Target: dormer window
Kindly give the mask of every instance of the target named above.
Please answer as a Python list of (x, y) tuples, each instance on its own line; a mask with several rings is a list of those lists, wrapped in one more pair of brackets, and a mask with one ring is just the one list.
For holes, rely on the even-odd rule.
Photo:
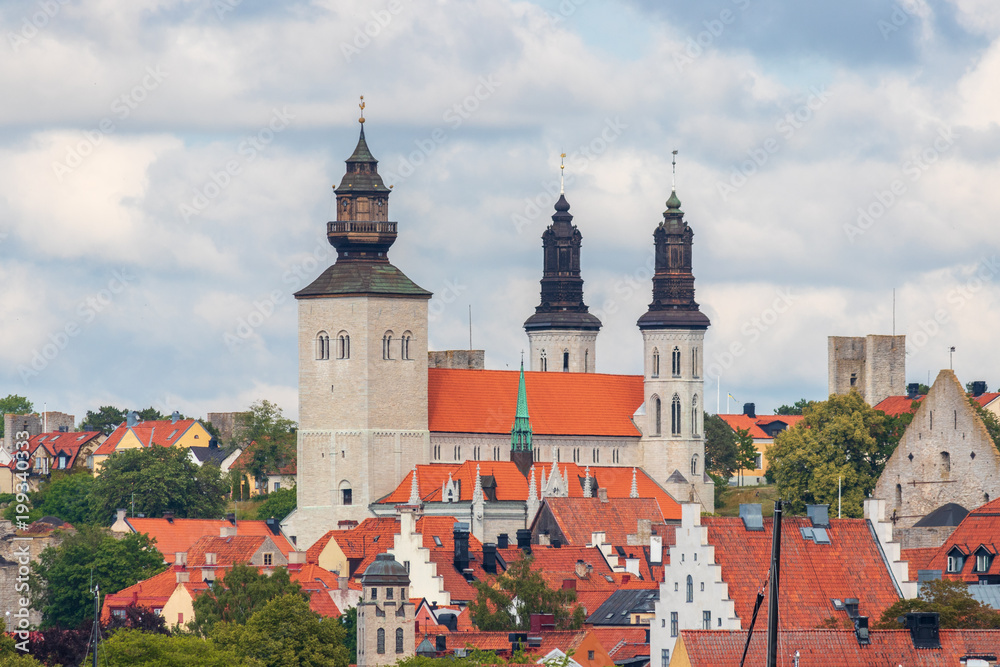
[(947, 558), (947, 573), (957, 573), (961, 572), (964, 566), (965, 556), (959, 549), (955, 548), (949, 554)]
[(985, 547), (981, 547), (976, 551), (975, 572), (978, 573), (987, 573), (991, 567), (993, 555)]

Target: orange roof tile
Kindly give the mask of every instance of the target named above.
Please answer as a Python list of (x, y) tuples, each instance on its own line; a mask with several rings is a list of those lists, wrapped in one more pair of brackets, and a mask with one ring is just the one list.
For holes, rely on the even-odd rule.
[[(936, 548), (930, 558), (926, 560), (922, 569), (940, 570), (946, 579), (958, 579), (971, 583), (978, 582), (980, 575), (1000, 575), (1000, 558), (994, 557), (990, 559), (990, 567), (985, 571), (981, 572), (975, 569), (977, 564), (975, 554), (980, 546), (985, 546), (994, 556), (1000, 553), (1000, 497), (971, 511), (961, 522), (940, 547)], [(960, 572), (947, 573), (947, 560), (949, 553), (957, 546), (967, 557)], [(910, 573), (916, 574), (914, 566), (910, 565)]]
[(191, 568), (207, 565), (206, 553), (216, 553), (216, 565), (226, 567), (241, 563), (248, 563), (256, 551), (261, 548), (267, 538), (263, 536), (238, 535), (229, 537), (211, 536), (206, 536), (199, 539), (187, 552), (187, 565)]
[(879, 410), (890, 416), (895, 417), (902, 414), (915, 411), (914, 403), (917, 403), (923, 399), (925, 395), (920, 395), (915, 399), (911, 399), (904, 395), (902, 396), (890, 396), (884, 399), (874, 406), (874, 409)]
[[(858, 666), (906, 665), (910, 667), (936, 667), (942, 665), (960, 665), (959, 659), (967, 654), (984, 653), (996, 653), (1000, 647), (1000, 630), (957, 630), (941, 629), (939, 633), (941, 649), (915, 649), (909, 630), (871, 630), (869, 645), (860, 645), (853, 630), (780, 630), (778, 638), (779, 646), (788, 650), (778, 650), (777, 663), (778, 667), (791, 667), (795, 664), (808, 665), (829, 665), (834, 655), (836, 664)], [(739, 665), (742, 656), (748, 632), (740, 630), (681, 630), (681, 639), (692, 667), (702, 667), (722, 665)], [(755, 631), (751, 640), (746, 665), (761, 665), (766, 663), (766, 632)]]
[[(125, 520), (134, 532), (147, 534), (156, 540), (156, 547), (164, 556), (165, 562), (173, 564), (176, 552), (186, 552), (201, 538), (207, 536), (220, 536), (222, 527), (232, 527), (231, 523), (224, 519), (199, 519), (177, 518), (170, 520), (163, 518), (133, 518)], [(237, 535), (269, 536), (284, 556), (295, 549), (283, 535), (274, 535), (264, 521), (241, 520), (236, 523)]]
[(116, 593), (107, 595), (104, 601), (101, 617), (104, 622), (110, 620), (111, 609), (122, 609), (132, 604), (153, 609), (161, 609), (177, 587), (175, 572), (171, 569), (167, 570), (148, 579), (139, 582)]
[(908, 568), (910, 579), (915, 580), (918, 570), (927, 569), (931, 560), (938, 550), (938, 546), (929, 548), (922, 548), (902, 549), (900, 560), (908, 562)]
[(598, 640), (610, 657), (616, 660), (622, 660), (641, 655), (649, 655), (650, 644), (646, 640), (647, 627), (631, 627), (597, 628), (588, 629)]
[(979, 403), (980, 406), (984, 407), (995, 400), (1000, 396), (1000, 392), (986, 392), (973, 398)]
[(778, 422), (786, 423), (788, 429), (798, 424), (804, 417), (800, 415), (771, 415), (752, 417), (742, 414), (720, 414), (717, 416), (724, 420), (734, 431), (741, 429), (748, 430), (754, 440), (774, 440), (762, 427)]
[[(576, 435), (637, 437), (641, 434), (630, 419), (643, 402), (643, 377), (586, 373), (559, 373), (525, 372), (525, 382), (532, 429), (535, 435)], [(428, 373), (428, 407), (429, 429), (433, 432), (479, 433), (510, 433), (515, 413), (519, 375), (517, 371), (467, 370), (429, 368)]]
[(42, 446), (50, 457), (55, 457), (62, 453), (68, 456), (67, 468), (72, 467), (81, 448), (101, 436), (101, 431), (89, 431), (87, 432), (53, 432), (36, 435), (29, 439), (29, 451), (34, 452), (38, 446)]
[(637, 534), (639, 520), (647, 519), (656, 524), (664, 524), (664, 517), (657, 501), (652, 498), (608, 498), (606, 503), (597, 498), (553, 498), (543, 499), (543, 511), (548, 510), (562, 533), (566, 544), (583, 546), (589, 544), (594, 531), (603, 531), (608, 544), (621, 547), (627, 544), (627, 536)]
[(123, 424), (118, 426), (94, 452), (95, 455), (109, 455), (115, 452), (118, 446), (128, 431), (126, 426)]
[[(818, 544), (803, 538), (799, 528), (813, 526), (807, 517), (786, 517), (782, 523), (780, 612), (782, 625), (789, 628), (813, 628), (835, 614), (831, 599), (858, 598), (860, 615), (876, 618), (899, 598), (892, 576), (886, 567), (880, 550), (866, 521), (858, 519), (831, 519), (828, 533), (831, 544)], [(770, 561), (773, 518), (764, 518), (764, 531), (747, 531), (740, 518), (707, 516), (700, 520), (708, 529), (708, 541), (715, 547), (715, 560), (721, 567), (721, 574), (735, 603), (735, 611), (744, 623), (749, 623), (758, 590), (765, 581)], [(766, 627), (767, 609), (765, 604), (758, 613), (757, 627)]]

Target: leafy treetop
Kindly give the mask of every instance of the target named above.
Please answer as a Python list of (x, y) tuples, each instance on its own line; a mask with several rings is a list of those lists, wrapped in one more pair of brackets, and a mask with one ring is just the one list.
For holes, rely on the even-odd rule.
[(937, 580), (924, 583), (916, 599), (901, 599), (885, 610), (878, 622), (873, 626), (877, 629), (900, 629), (904, 626), (896, 620), (908, 612), (939, 612), (940, 627), (947, 629), (1000, 629), (1000, 613), (972, 597), (965, 582), (954, 580)]
[(224, 622), (242, 625), (258, 610), (271, 600), (284, 595), (295, 594), (308, 601), (309, 593), (302, 591), (299, 583), (290, 581), (288, 570), (283, 567), (277, 567), (270, 576), (260, 573), (256, 567), (244, 564), (238, 564), (228, 571), (220, 582), (194, 600), (195, 619), (188, 624), (189, 629), (201, 635), (209, 635), (217, 623)]
[(776, 409), (774, 415), (803, 415), (805, 410), (815, 404), (817, 401), (810, 401), (804, 398), (802, 398), (790, 406), (788, 405), (783, 405)]
[(4, 426), (2, 416), (8, 414), (30, 414), (34, 410), (32, 402), (25, 397), (14, 394), (10, 394), (4, 398), (0, 399), (0, 437), (4, 437)]
[(705, 446), (705, 467), (710, 473), (722, 478), (728, 483), (729, 479), (739, 467), (737, 461), (737, 448), (735, 434), (731, 427), (719, 416), (705, 413), (704, 418)]

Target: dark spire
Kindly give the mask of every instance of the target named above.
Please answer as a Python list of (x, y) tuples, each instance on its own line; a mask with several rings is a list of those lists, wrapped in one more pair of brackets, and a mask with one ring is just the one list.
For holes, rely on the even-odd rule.
[(541, 280), (541, 300), (535, 314), (527, 319), (524, 326), (527, 331), (556, 328), (598, 331), (601, 327), (600, 319), (590, 313), (583, 299), (583, 281), (580, 270), (580, 260), (582, 236), (577, 227), (572, 224), (573, 216), (568, 212), (571, 207), (562, 193), (556, 203), (552, 223), (543, 234), (543, 276)]
[(692, 271), (692, 251), (693, 231), (683, 218), (684, 214), (680, 208), (681, 202), (673, 189), (666, 203), (667, 209), (663, 214), (664, 219), (654, 231), (655, 257), (655, 273), (653, 279), (653, 300), (647, 311), (637, 322), (640, 329), (706, 329), (710, 324), (708, 317), (701, 313), (695, 300), (694, 279)]

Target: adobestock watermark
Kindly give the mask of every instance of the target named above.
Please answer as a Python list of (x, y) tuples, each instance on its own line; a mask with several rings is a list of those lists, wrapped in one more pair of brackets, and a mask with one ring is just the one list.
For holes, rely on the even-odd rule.
[(825, 86), (818, 87), (812, 86), (805, 102), (793, 111), (787, 113), (775, 123), (775, 129), (779, 136), (769, 136), (758, 145), (747, 150), (747, 158), (732, 167), (727, 181), (717, 181), (716, 189), (723, 201), (728, 201), (729, 196), (735, 193), (741, 188), (770, 161), (771, 157), (780, 151), (784, 143), (788, 141), (813, 118), (815, 114), (828, 100), (830, 95)]
[(456, 302), (461, 295), (469, 288), (456, 278), (448, 280), (445, 280), (443, 289), (436, 291), (434, 297), (428, 306), (428, 318), (429, 322), (436, 322), (443, 314), (448, 306)]
[[(570, 168), (570, 174), (565, 176), (565, 184), (574, 184), (576, 175), (585, 172), (591, 164), (607, 151), (609, 147), (619, 139), (629, 125), (617, 117), (605, 119), (604, 126), (593, 139), (579, 147), (566, 157), (566, 163)], [(523, 231), (551, 208), (560, 193), (560, 182), (558, 178), (541, 182), (542, 191), (532, 197), (525, 198), (522, 210), (511, 215), (511, 221), (518, 234)]]
[(113, 116), (106, 116), (99, 121), (96, 128), (83, 131), (81, 140), (75, 144), (67, 147), (63, 161), (54, 161), (51, 166), (57, 178), (60, 182), (81, 165), (86, 158), (91, 155), (104, 140), (106, 136), (114, 133), (119, 128), (115, 121), (121, 122), (126, 120), (148, 97), (150, 93), (158, 88), (169, 75), (160, 66), (147, 66), (144, 75), (139, 82), (126, 92), (116, 97), (110, 104), (110, 110)]
[(697, 59), (722, 36), (727, 27), (735, 23), (737, 19), (751, 5), (750, 0), (732, 0), (732, 3), (740, 12), (727, 8), (721, 10), (716, 18), (704, 20), (702, 24), (705, 29), (699, 32), (694, 36), (688, 38), (682, 52), (675, 52), (673, 58), (675, 66), (679, 72), (683, 72), (684, 68), (692, 63)]
[(894, 179), (883, 188), (877, 188), (868, 204), (858, 208), (858, 215), (855, 222), (844, 224), (843, 229), (850, 243), (855, 243), (856, 239), (866, 233), (897, 204), (909, 190), (906, 182), (915, 183), (940, 159), (941, 155), (950, 150), (958, 137), (949, 126), (938, 130), (938, 135), (933, 142), (919, 151), (916, 156), (903, 162), (901, 166), (902, 176)]
[(354, 57), (358, 55), (371, 44), (404, 8), (404, 2), (400, 0), (389, 0), (383, 9), (374, 9), (370, 11), (371, 18), (355, 28), (354, 35), (350, 42), (341, 42), (340, 49), (347, 63), (351, 62)]
[(138, 282), (136, 277), (126, 267), (112, 272), (111, 277), (104, 288), (78, 302), (75, 310), (76, 318), (69, 320), (60, 328), (48, 335), (48, 342), (31, 351), (31, 360), (26, 364), (19, 364), (17, 370), (23, 382), (27, 385), (31, 379), (40, 375), (68, 346), (71, 340), (77, 336), (102, 313), (110, 307), (116, 298), (128, 288)]
[(574, 15), (579, 8), (587, 2), (587, 0), (561, 0), (554, 11), (545, 11), (546, 15), (553, 26), (559, 25)]
[(706, 371), (709, 376), (719, 377), (731, 368), (739, 358), (746, 354), (749, 349), (767, 332), (777, 323), (780, 318), (792, 308), (797, 299), (789, 287), (775, 289), (774, 297), (769, 306), (765, 307), (759, 314), (747, 320), (739, 327), (740, 339), (732, 341), (719, 352), (714, 353)]
[(916, 0), (898, 0), (892, 4), (892, 11), (887, 19), (880, 19), (875, 23), (882, 36), (884, 41), (888, 41), (889, 37), (911, 21), (911, 19), (920, 17), (921, 13), (921, 4)]
[(192, 219), (205, 211), (216, 198), (231, 185), (235, 177), (242, 173), (245, 166), (255, 160), (259, 154), (274, 141), (275, 137), (286, 129), (295, 117), (285, 106), (280, 109), (274, 108), (268, 122), (255, 133), (246, 136), (237, 146), (236, 155), (216, 170), (210, 170), (207, 181), (195, 189), (195, 193), (189, 203), (179, 203), (179, 212), (185, 223), (190, 223)]
[[(15, 643), (15, 649), (28, 653), (29, 632), (31, 625), (30, 613), (31, 595), (29, 578), (31, 558), (30, 547), (33, 538), (14, 535), (12, 555), (17, 568), (14, 590), (18, 595), (13, 598), (16, 610), (7, 610), (7, 631), (20, 641)], [(13, 434), (12, 455), (14, 466), (12, 491), (14, 492), (15, 511), (14, 524), (18, 530), (27, 530), (29, 523), (31, 505), (28, 493), (30, 489), (28, 481), (30, 473), (29, 431), (18, 431)]]
[(991, 257), (983, 257), (972, 272), (971, 276), (966, 281), (950, 290), (946, 296), (946, 301), (950, 305), (950, 309), (939, 308), (929, 318), (918, 320), (918, 329), (915, 333), (907, 335), (906, 346), (906, 355), (909, 356), (928, 345), (952, 319), (955, 314), (973, 301), (976, 297), (987, 285), (992, 283), (1000, 272), (1000, 262), (995, 254)]
[(70, 0), (38, 0), (36, 4), (37, 10), (23, 17), (19, 28), (16, 32), (8, 31), (8, 41), (15, 54), (41, 31), (49, 25), (50, 21), (58, 15), (64, 5), (69, 4)]
[[(395, 170), (383, 172), (383, 180), (393, 185), (398, 184), (414, 174), (418, 168), (425, 164), (437, 149), (447, 141), (448, 133), (444, 128), (438, 127), (431, 131), (428, 137), (414, 140), (415, 149), (408, 154), (400, 157)], [(480, 76), (471, 93), (449, 107), (442, 113), (442, 119), (453, 131), (459, 128), (480, 109), (481, 105), (490, 98), (503, 84), (495, 74)]]

